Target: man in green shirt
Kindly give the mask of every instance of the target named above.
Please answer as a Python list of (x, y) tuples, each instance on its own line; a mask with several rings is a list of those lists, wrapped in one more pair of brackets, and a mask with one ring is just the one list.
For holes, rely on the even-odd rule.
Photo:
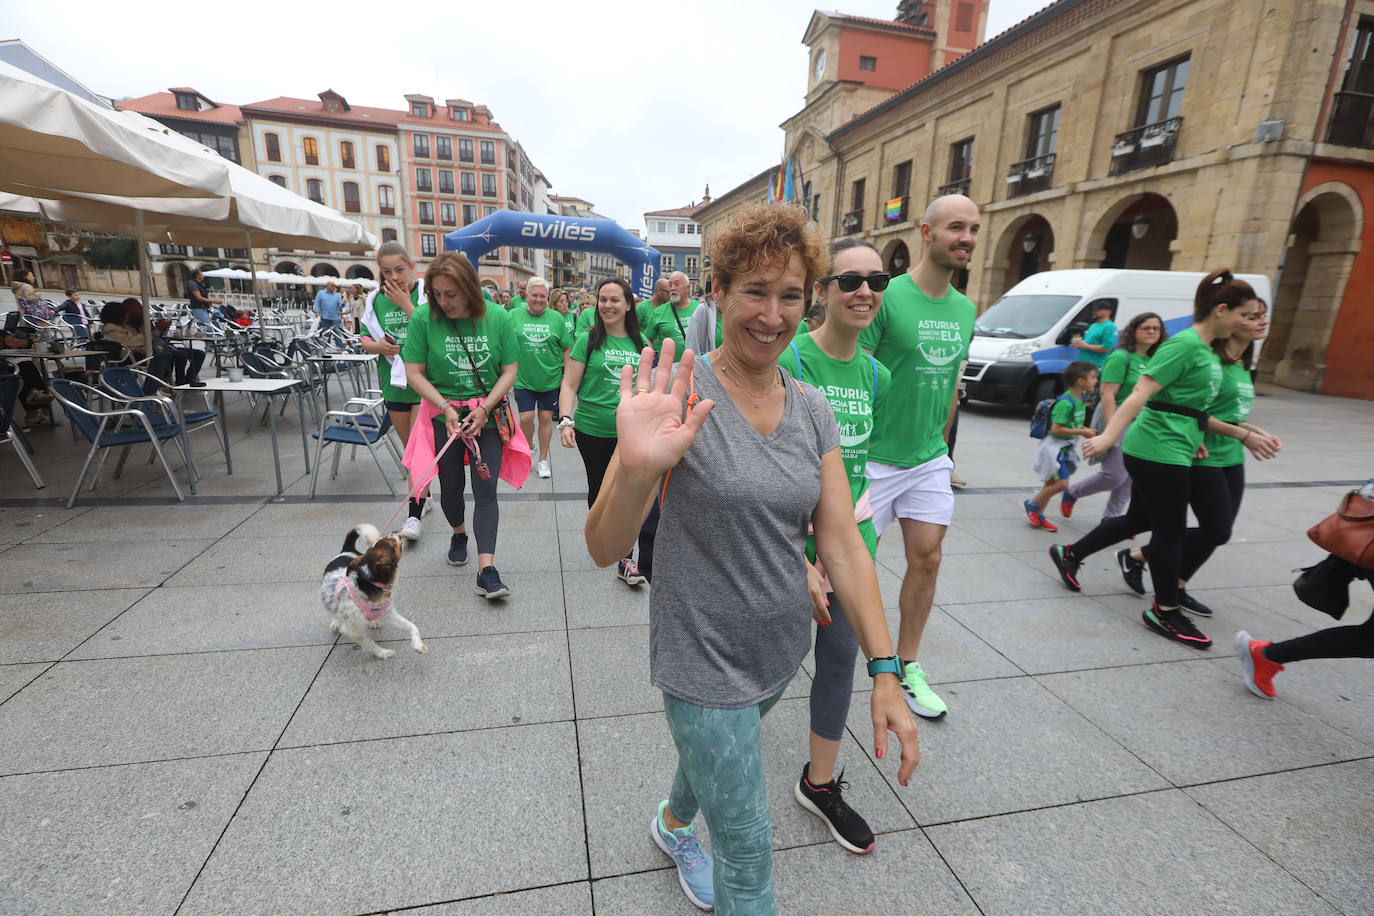
[(635, 308), (642, 334), (647, 326), (650, 319), (657, 308), (669, 301), (669, 286), (667, 278), (661, 277), (655, 282), (650, 298), (639, 302)]
[(905, 666), (901, 684), (908, 704), (917, 715), (939, 719), (948, 707), (928, 686), (926, 674), (916, 660), (923, 631), (931, 610), (945, 532), (952, 519), (954, 502), (946, 437), (957, 401), (958, 379), (971, 342), (976, 307), (950, 284), (955, 272), (968, 266), (977, 241), (981, 218), (977, 206), (965, 195), (938, 196), (921, 220), (922, 257), (910, 271), (890, 282), (876, 318), (860, 336), (860, 345), (891, 371), (893, 395), (903, 407), (882, 413), (874, 427), (867, 466), (875, 528), (879, 535), (895, 518), (900, 524), (908, 564), (899, 595), (901, 618), (897, 653)]
[(536, 472), (539, 478), (550, 478), (549, 452), (565, 361), (574, 340), (562, 315), (548, 307), (548, 285), (542, 278), (537, 277), (520, 285), (528, 290), (528, 302), (524, 308), (513, 308), (507, 313), (517, 341), (519, 365), (513, 391), (521, 415), (520, 424), (528, 442), (534, 443), (536, 411), (538, 417), (539, 451)]
[(518, 283), (516, 295), (512, 296), (506, 306), (507, 311), (514, 311), (523, 308), (527, 305), (526, 293), (528, 284), (526, 280)]
[(680, 271), (675, 271), (668, 276), (669, 301), (655, 308), (649, 319), (648, 327), (643, 329), (645, 336), (654, 348), (656, 354), (661, 353), (663, 341), (670, 338), (675, 341), (675, 362), (679, 361), (685, 348), (686, 329), (693, 314), (699, 305), (699, 301), (689, 297), (690, 285), (687, 275)]
[(1080, 338), (1075, 336), (1069, 343), (1080, 351), (1079, 358), (1092, 364), (1100, 369), (1116, 346), (1118, 331), (1112, 320), (1112, 303), (1106, 300), (1099, 300), (1094, 306), (1092, 314), (1094, 321)]

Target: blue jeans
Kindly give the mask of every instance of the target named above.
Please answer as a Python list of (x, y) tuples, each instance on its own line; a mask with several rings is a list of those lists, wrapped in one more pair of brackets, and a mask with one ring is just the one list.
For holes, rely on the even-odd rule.
[(207, 309), (192, 307), (190, 310), (192, 316), (197, 323), (207, 330), (212, 328), (209, 311)]
[(337, 326), (341, 323), (338, 319), (320, 318), (318, 330), (322, 332)]
[(678, 820), (690, 824), (699, 810), (705, 815), (714, 857), (715, 913), (727, 916), (775, 913), (772, 879), (771, 827), (761, 752), (761, 720), (780, 698), (782, 691), (758, 704), (741, 709), (717, 709), (698, 706), (664, 693), (665, 715), (680, 758), (669, 798), (669, 809)]

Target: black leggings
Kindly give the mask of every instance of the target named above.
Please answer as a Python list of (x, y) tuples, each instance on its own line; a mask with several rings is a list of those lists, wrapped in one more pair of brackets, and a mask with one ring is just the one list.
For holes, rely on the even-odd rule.
[[(1073, 558), (1081, 561), (1092, 554), (1127, 538), (1147, 531), (1151, 532), (1149, 567), (1157, 605), (1166, 608), (1178, 607), (1178, 587), (1187, 535), (1187, 514), (1192, 488), (1192, 469), (1187, 466), (1161, 464), (1129, 455), (1124, 455), (1124, 464), (1132, 480), (1132, 497), (1125, 515), (1104, 520), (1088, 534), (1070, 546)], [(1196, 537), (1217, 544), (1217, 533), (1224, 531), (1229, 538), (1231, 515), (1214, 500), (1202, 500), (1200, 510), (1195, 507), (1199, 525)]]
[[(500, 512), (497, 497), (497, 485), (502, 461), (502, 442), (494, 425), (483, 429), (477, 440), (482, 459), (488, 466), (490, 477), (486, 480), (481, 479), (474, 461), (470, 474), (474, 498), (473, 528), (479, 554), (495, 554)], [(449, 525), (453, 527), (463, 526), (465, 518), (464, 485), (464, 456), (469, 450), (460, 439), (439, 459), (438, 474), (441, 485), (441, 505)], [(448, 439), (447, 429), (441, 416), (432, 420), (437, 451)]]
[(1274, 643), (1263, 650), (1266, 657), (1280, 664), (1315, 658), (1344, 658), (1349, 657), (1374, 658), (1374, 612), (1362, 625), (1334, 627), (1285, 641)]
[(853, 674), (859, 646), (856, 636), (836, 595), (832, 592), (827, 594), (831, 622), (828, 627), (816, 626), (814, 675), (810, 695), (810, 730), (825, 740), (837, 741), (843, 739), (853, 688)]
[[(1229, 542), (1235, 520), (1238, 516), (1245, 486), (1244, 464), (1222, 468), (1194, 466), (1190, 472), (1190, 488), (1189, 503), (1197, 518), (1210, 517), (1216, 520), (1215, 526), (1208, 532), (1199, 527), (1190, 527), (1186, 531), (1179, 575), (1180, 581), (1189, 582), (1218, 546)], [(1151, 549), (1148, 544), (1140, 550), (1146, 560), (1150, 561)]]
[[(599, 493), (607, 469), (617, 444), (617, 438), (593, 436), (574, 429), (576, 444), (584, 463), (588, 487), (587, 504), (590, 509)], [(653, 551), (659, 514), (659, 503), (655, 500), (649, 514), (643, 522), (638, 539), (639, 551), (638, 569), (648, 582), (652, 582)]]

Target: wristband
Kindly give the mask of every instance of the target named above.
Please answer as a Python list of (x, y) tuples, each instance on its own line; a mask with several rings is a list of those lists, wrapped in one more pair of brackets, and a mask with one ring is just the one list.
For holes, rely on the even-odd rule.
[(902, 675), (901, 664), (895, 655), (886, 657), (870, 659), (867, 664), (868, 673), (872, 678), (882, 673), (892, 673), (900, 679)]
[(558, 425), (559, 429), (571, 427), (575, 427), (575, 423), (573, 417), (564, 414), (560, 419)]

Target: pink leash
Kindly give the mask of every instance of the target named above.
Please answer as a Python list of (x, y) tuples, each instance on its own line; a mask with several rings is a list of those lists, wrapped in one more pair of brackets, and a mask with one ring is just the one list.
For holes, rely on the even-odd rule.
[[(407, 507), (410, 500), (417, 497), (418, 493), (424, 486), (417, 486), (412, 490), (408, 490), (407, 496), (393, 513), (380, 530), (384, 532), (388, 531), (397, 516)], [(459, 437), (449, 437), (441, 449), (437, 451), (434, 460), (422, 473), (414, 475), (415, 480), (422, 480), (428, 475), (430, 471), (436, 468), (440, 458)], [(474, 452), (476, 451), (475, 440), (473, 440)]]

